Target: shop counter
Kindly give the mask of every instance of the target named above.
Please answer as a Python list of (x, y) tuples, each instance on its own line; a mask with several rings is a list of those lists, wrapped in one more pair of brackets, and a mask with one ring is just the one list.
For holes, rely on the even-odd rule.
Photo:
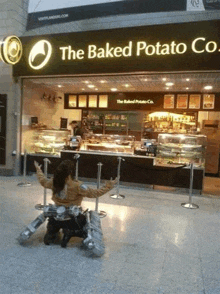
[[(74, 156), (78, 154), (80, 155), (79, 162), (79, 178), (97, 178), (98, 162), (102, 163), (101, 179), (108, 179), (117, 177), (118, 157), (122, 157), (125, 161), (121, 161), (120, 177), (120, 181), (150, 185), (170, 186), (171, 187), (189, 188), (190, 184), (190, 168), (181, 166), (158, 166), (154, 165), (154, 157), (135, 155), (98, 152), (84, 151), (77, 151), (63, 150), (61, 153), (61, 160), (65, 160), (67, 159), (74, 160)], [(200, 168), (194, 168), (194, 178), (193, 189), (202, 190), (204, 173), (204, 169)]]
[[(101, 180), (108, 180), (117, 176), (118, 158), (119, 156), (123, 158), (121, 162), (120, 177), (120, 181), (140, 184), (166, 186), (184, 188), (188, 189), (190, 185), (190, 169), (188, 166), (184, 167), (180, 165), (174, 165), (164, 166), (154, 165), (155, 159), (154, 157), (143, 156), (139, 155), (119, 154), (99, 152), (81, 151), (63, 150), (60, 157), (46, 154), (27, 154), (27, 174), (35, 173), (34, 160), (35, 160), (42, 165), (42, 171), (44, 164), (44, 158), (48, 158), (51, 162), (48, 166), (48, 174), (53, 174), (59, 163), (64, 160), (75, 160), (74, 158), (76, 154), (80, 154), (79, 163), (79, 178), (86, 178), (97, 179), (98, 163), (102, 162)], [(193, 189), (199, 190), (201, 191), (203, 187), (204, 169), (202, 168), (194, 168), (194, 176)], [(21, 174), (23, 170), (23, 157), (22, 155)]]

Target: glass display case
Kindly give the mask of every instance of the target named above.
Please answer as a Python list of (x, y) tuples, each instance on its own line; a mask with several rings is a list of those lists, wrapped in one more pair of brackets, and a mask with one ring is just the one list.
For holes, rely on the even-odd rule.
[(206, 137), (207, 136), (201, 135), (194, 135), (172, 134), (158, 134), (157, 154), (155, 164), (160, 165), (183, 164), (188, 164), (193, 163), (195, 167), (205, 168)]
[(63, 149), (67, 142), (69, 138), (69, 131), (67, 130), (50, 130), (44, 129), (46, 130), (34, 130), (33, 135), (31, 142), (31, 148), (28, 153), (38, 153), (56, 155), (60, 155), (60, 151)]
[(154, 112), (152, 113), (146, 113), (143, 118), (142, 135), (143, 138), (149, 138), (150, 134), (150, 133), (154, 132), (161, 133), (169, 133), (174, 134), (178, 132), (178, 133), (185, 134), (196, 134), (196, 129), (197, 131), (196, 124), (197, 119), (196, 117), (196, 113), (190, 112), (183, 113), (161, 112)]
[(134, 150), (135, 138), (134, 136), (118, 135), (112, 135), (92, 134), (86, 134), (85, 138), (81, 143), (80, 147), (80, 151), (96, 151), (100, 152), (119, 153), (134, 154)]

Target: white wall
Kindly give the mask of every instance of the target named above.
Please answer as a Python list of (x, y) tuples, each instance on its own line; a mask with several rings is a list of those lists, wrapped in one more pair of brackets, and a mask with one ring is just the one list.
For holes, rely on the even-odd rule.
[[(22, 115), (21, 145), (21, 152), (23, 153), (25, 148), (28, 153), (31, 149), (33, 130), (31, 127), (31, 117), (38, 117), (38, 123), (46, 125), (46, 129), (60, 129), (60, 117), (69, 119), (68, 123), (73, 120), (81, 121), (81, 110), (64, 109), (64, 99), (63, 94), (54, 92), (49, 89), (45, 88), (39, 88), (35, 85), (25, 80), (23, 87)], [(58, 97), (62, 97), (62, 99), (56, 99), (56, 102), (46, 99), (42, 99), (44, 93), (53, 96)]]
[[(0, 174), (7, 175), (11, 175), (18, 172), (19, 166), (15, 163), (17, 163), (16, 157), (12, 157), (12, 150), (19, 150), (19, 143), (20, 139), (19, 135), (20, 119), (20, 100), (21, 96), (20, 91), (20, 86), (12, 77), (12, 66), (5, 64), (0, 60), (0, 94), (7, 94), (7, 116), (6, 129), (7, 133), (6, 138), (6, 165), (0, 165)], [(27, 10), (28, 0), (0, 0), (0, 40), (9, 35), (14, 35), (21, 36), (25, 31), (27, 15)]]
[[(23, 101), (22, 103), (23, 107), (22, 112), (22, 126), (26, 125), (26, 126), (30, 125), (30, 117), (34, 116), (38, 116), (38, 122), (46, 124), (48, 128), (55, 128), (60, 129), (60, 118), (66, 118), (72, 121), (72, 120), (81, 121), (81, 110), (64, 109), (64, 95), (61, 93), (54, 92), (49, 89), (45, 88), (39, 88), (32, 84), (24, 81), (23, 94)], [(56, 102), (47, 99), (43, 99), (44, 92), (47, 95), (56, 96)], [(57, 97), (61, 97), (63, 99), (57, 99)]]

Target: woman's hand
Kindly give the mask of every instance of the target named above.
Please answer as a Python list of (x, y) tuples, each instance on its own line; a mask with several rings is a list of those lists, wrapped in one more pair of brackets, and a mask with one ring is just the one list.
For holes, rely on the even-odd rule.
[(34, 161), (34, 163), (36, 170), (42, 169), (41, 168), (42, 165), (38, 165), (40, 164), (36, 161)]
[(113, 187), (118, 183), (118, 179), (117, 176), (114, 180), (106, 181), (106, 186), (109, 187)]

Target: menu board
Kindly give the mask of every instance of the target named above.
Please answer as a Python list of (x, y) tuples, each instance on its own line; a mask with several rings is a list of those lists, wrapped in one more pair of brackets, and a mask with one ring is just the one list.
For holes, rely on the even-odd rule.
[(188, 105), (188, 95), (186, 94), (178, 94), (177, 97), (177, 101), (176, 108), (181, 109), (186, 109)]
[(204, 94), (203, 97), (203, 109), (214, 109), (215, 99), (215, 95), (213, 94)]
[(194, 95), (190, 95), (189, 102), (189, 108), (192, 109), (200, 109), (201, 97), (201, 95), (197, 94), (192, 94)]
[(87, 107), (87, 95), (79, 95), (78, 98), (78, 107)]
[(69, 107), (76, 107), (77, 105), (77, 95), (69, 95)]
[(174, 95), (164, 95), (164, 109), (173, 109), (174, 107)]
[(107, 108), (108, 106), (108, 95), (99, 95), (99, 108)]
[(97, 102), (98, 98), (97, 100), (97, 95), (89, 95), (89, 107), (94, 108), (98, 107), (97, 106)]

